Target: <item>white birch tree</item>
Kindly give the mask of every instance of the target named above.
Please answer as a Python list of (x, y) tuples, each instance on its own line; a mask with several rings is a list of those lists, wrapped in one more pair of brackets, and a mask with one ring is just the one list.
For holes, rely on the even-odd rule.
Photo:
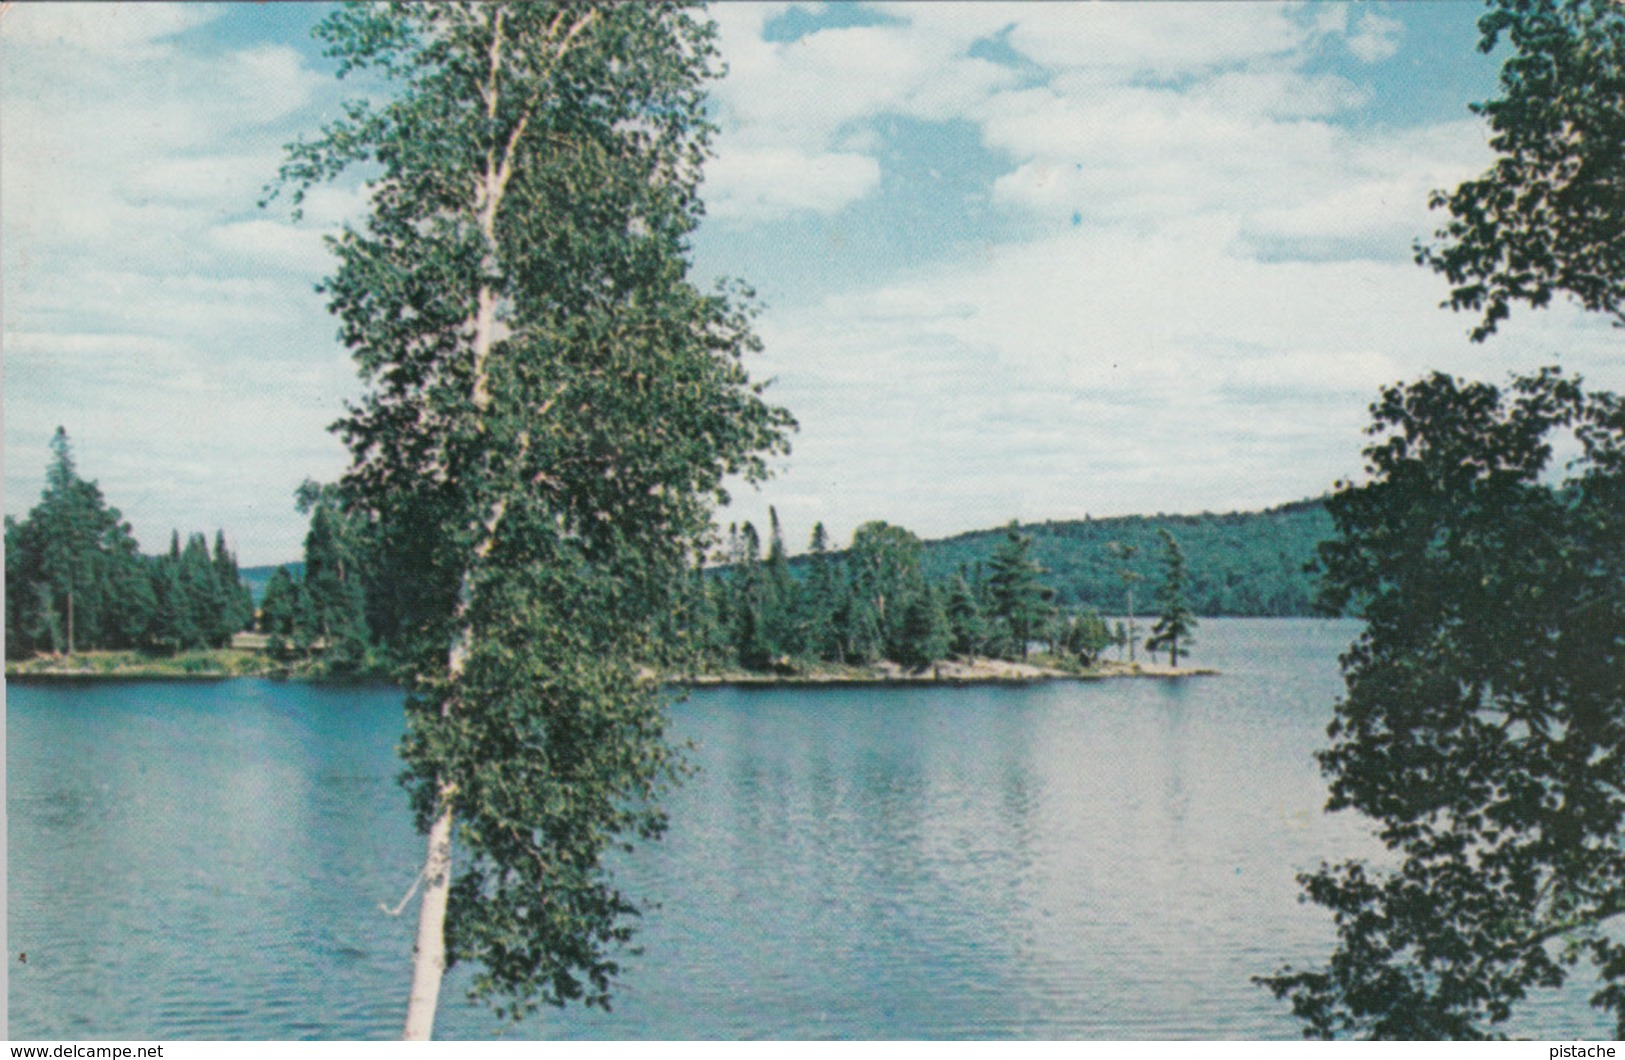
[(406, 1038), (430, 1036), (444, 968), (460, 960), (479, 964), (472, 988), (506, 1018), (575, 999), (606, 1006), (636, 906), (613, 885), (604, 855), (665, 826), (655, 798), (680, 768), (664, 736), (664, 694), (649, 674), (662, 653), (659, 616), (672, 602), (728, 474), (761, 477), (764, 454), (783, 448), (789, 415), (766, 404), (740, 362), (755, 347), (746, 291), (699, 292), (688, 280), (688, 237), (703, 212), (697, 189), (709, 139), (702, 86), (716, 72), (712, 27), (677, 4), (387, 3), (344, 7), (317, 29), (344, 75), (365, 71), (389, 86), (388, 102), (356, 101), (315, 139), (291, 146), (280, 179), (297, 204), (309, 187), (357, 165), (370, 180), (371, 215), (332, 241), (339, 265), (324, 288), (369, 389), (337, 425), (354, 456), (343, 486), (353, 506), (378, 523), (397, 577), (419, 579), (418, 662), (410, 677), (405, 780), (427, 843)]

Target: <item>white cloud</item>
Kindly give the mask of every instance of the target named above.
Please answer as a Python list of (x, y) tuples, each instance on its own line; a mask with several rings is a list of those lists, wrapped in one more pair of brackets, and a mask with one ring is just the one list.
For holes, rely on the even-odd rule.
[[(303, 532), (290, 495), (305, 475), (333, 475), (342, 464), (342, 447), (324, 429), (355, 389), (354, 375), (311, 286), (328, 267), (315, 224), (296, 226), (254, 208), (262, 186), (276, 171), (282, 149), (326, 80), (280, 43), (223, 50), (204, 35), (220, 10), (192, 5), (19, 5), (5, 14), (6, 54), (0, 78), (7, 113), (0, 160), (4, 230), (7, 511), (25, 512), (38, 498), (49, 433), (62, 423), (75, 442), (81, 468), (134, 523), (144, 547), (160, 548), (171, 527), (233, 530), (249, 562), (295, 556)], [(354, 206), (353, 194), (328, 193), (326, 221)]]
[(186, 3), (150, 3), (139, 6), (86, 4), (21, 5), (7, 11), (4, 27), (7, 40), (21, 48), (55, 46), (123, 60), (167, 56), (169, 52), (162, 39), (209, 22), (217, 15), (207, 5)]
[(863, 154), (831, 152), (809, 155), (787, 148), (725, 149), (707, 167), (705, 189), (709, 215), (720, 219), (759, 221), (804, 211), (828, 214), (870, 194), (880, 183), (880, 167), (874, 159)]
[(1255, 508), (1322, 493), (1338, 478), (1358, 473), (1367, 404), (1381, 386), (1434, 368), (1489, 380), (1549, 360), (1554, 349), (1573, 370), (1617, 374), (1603, 349), (1616, 338), (1605, 325), (1564, 309), (1522, 325), (1494, 347), (1466, 342), (1466, 320), (1438, 309), (1444, 286), (1407, 260), (1258, 261), (1221, 220), (1206, 217), (1148, 233), (1136, 227), (1073, 229), (976, 259), (927, 267), (873, 291), (838, 294), (802, 309), (771, 314), (763, 329), (773, 397), (794, 409), (803, 424), (792, 459), (762, 495), (742, 494), (727, 518), (762, 520), (767, 502), (777, 503), (789, 537), (799, 541), (816, 520), (842, 539), (865, 519), (881, 517), (934, 537), (1010, 519)]
[[(723, 5), (716, 10), (730, 72), (715, 92), (724, 133), (711, 191), (717, 217), (756, 221), (806, 211), (828, 213), (867, 196), (878, 182), (884, 145), (874, 121), (890, 115), (928, 122), (967, 121), (978, 127), (987, 146), (1009, 158), (1009, 169), (994, 188), (996, 201), (1011, 207), (1113, 218), (1250, 205), (1292, 209), (1294, 170), (1332, 164), (1344, 146), (1334, 121), (1365, 103), (1369, 92), (1339, 76), (1303, 73), (1303, 60), (1317, 40), (1331, 35), (1369, 57), (1396, 45), (1399, 24), (1370, 11), (1351, 22), (1343, 8), (1271, 4), (903, 4), (879, 5), (885, 24), (823, 29), (788, 42), (761, 38), (776, 13), (750, 5)], [(1021, 70), (971, 55), (975, 45), (995, 38), (1029, 65)], [(1276, 201), (1256, 205), (1260, 187)]]
[(1375, 11), (1366, 11), (1361, 14), (1354, 32), (1346, 41), (1346, 46), (1357, 57), (1367, 63), (1376, 62), (1390, 57), (1398, 51), (1403, 33), (1403, 23), (1385, 17)]
[(1145, 74), (1173, 78), (1285, 54), (1303, 42), (1309, 31), (1289, 5), (1245, 3), (1078, 4), (1062, 3), (1011, 7), (1009, 45), (1039, 64), (1052, 69), (1103, 71), (1125, 78)]

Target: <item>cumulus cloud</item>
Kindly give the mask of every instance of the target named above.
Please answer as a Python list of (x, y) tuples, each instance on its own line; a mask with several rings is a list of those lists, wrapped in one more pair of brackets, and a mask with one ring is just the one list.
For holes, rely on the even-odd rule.
[(707, 166), (705, 188), (709, 214), (718, 219), (760, 221), (804, 211), (829, 214), (871, 193), (880, 183), (880, 166), (874, 158), (858, 153), (826, 152), (813, 155), (783, 148), (725, 149)]
[(332, 475), (342, 464), (342, 448), (324, 429), (356, 386), (313, 286), (327, 266), (317, 223), (297, 226), (255, 208), (261, 187), (275, 172), (281, 150), (327, 83), (292, 47), (277, 42), (224, 49), (208, 37), (222, 10), (198, 5), (28, 5), (5, 14), (6, 56), (0, 83), (6, 102), (6, 135), (0, 145), (4, 247), (6, 385), (7, 511), (21, 513), (36, 501), (46, 461), (44, 443), (59, 423), (70, 430), (82, 468), (129, 517), (146, 548), (160, 548), (171, 527), (233, 529), (249, 562), (295, 556), (303, 532), (290, 493), (306, 475)]
[(1364, 62), (1376, 62), (1390, 57), (1396, 53), (1400, 45), (1403, 27), (1398, 21), (1387, 18), (1376, 12), (1366, 11), (1360, 17), (1353, 33), (1346, 39), (1346, 45), (1351, 52)]

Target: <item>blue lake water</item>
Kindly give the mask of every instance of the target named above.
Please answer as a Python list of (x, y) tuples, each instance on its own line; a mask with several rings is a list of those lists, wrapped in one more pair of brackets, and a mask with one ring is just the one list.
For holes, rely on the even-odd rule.
[[(672, 709), (673, 736), (693, 741), (699, 773), (669, 799), (670, 834), (620, 863), (623, 888), (647, 901), (638, 956), (628, 958), (613, 1012), (550, 1010), (506, 1035), (578, 1038), (1292, 1038), (1298, 1033), (1284, 1006), (1248, 980), (1285, 962), (1314, 963), (1330, 949), (1329, 917), (1298, 902), (1293, 872), (1377, 850), (1360, 819), (1323, 815), (1324, 784), (1313, 761), (1340, 686), (1335, 657), (1356, 631), (1352, 623), (1303, 620), (1207, 620), (1194, 662), (1222, 668), (1222, 677), (946, 689), (704, 690)], [(10, 1034), (15, 1038), (390, 1038), (404, 1012), (414, 914), (387, 916), (415, 875), (423, 852), (395, 777), (401, 720), (399, 692), (239, 679), (220, 683), (11, 684), (7, 695), (10, 949)], [(1571, 989), (1531, 1007), (1526, 1030), (1540, 1037), (1607, 1036), (1611, 1028)], [(436, 1031), (439, 1038), (486, 1038), (503, 1029), (486, 1009), (463, 1002), (461, 968), (449, 975)]]

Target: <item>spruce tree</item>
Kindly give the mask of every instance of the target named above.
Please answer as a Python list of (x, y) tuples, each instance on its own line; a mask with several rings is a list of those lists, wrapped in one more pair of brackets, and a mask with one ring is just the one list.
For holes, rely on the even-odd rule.
[(776, 508), (769, 506), (770, 530), (768, 549), (763, 568), (763, 618), (765, 638), (775, 659), (783, 656), (804, 654), (804, 637), (799, 627), (799, 586), (790, 571), (780, 523)]
[(912, 596), (905, 606), (898, 643), (894, 657), (902, 665), (916, 669), (921, 669), (946, 657), (951, 648), (951, 633), (948, 619), (941, 595), (931, 586), (926, 586)]
[(252, 628), (254, 617), (252, 596), (246, 584), (242, 581), (236, 557), (228, 548), (223, 530), (217, 530), (214, 543), (213, 562), (216, 585), (220, 600), (220, 611), (217, 617), (217, 625), (228, 645), (232, 636), (239, 632)]
[(823, 523), (818, 521), (814, 526), (809, 542), (809, 570), (801, 598), (802, 602), (799, 627), (803, 634), (806, 653), (814, 659), (839, 662), (841, 654), (837, 615), (840, 605), (840, 596), (836, 563), (830, 552), (830, 542)]
[(365, 658), (368, 640), (359, 564), (351, 556), (343, 535), (342, 518), (330, 504), (318, 503), (313, 511), (311, 525), (305, 541), (301, 640), (310, 644), (320, 643), (323, 668), (335, 673), (351, 673), (361, 667)]
[(1197, 622), (1187, 600), (1189, 574), (1184, 554), (1172, 533), (1165, 528), (1159, 528), (1165, 551), (1164, 560), (1165, 570), (1164, 579), (1157, 590), (1158, 618), (1146, 643), (1147, 650), (1153, 653), (1165, 649), (1169, 652), (1169, 666), (1177, 666), (1179, 658), (1190, 654), (1189, 647)]

